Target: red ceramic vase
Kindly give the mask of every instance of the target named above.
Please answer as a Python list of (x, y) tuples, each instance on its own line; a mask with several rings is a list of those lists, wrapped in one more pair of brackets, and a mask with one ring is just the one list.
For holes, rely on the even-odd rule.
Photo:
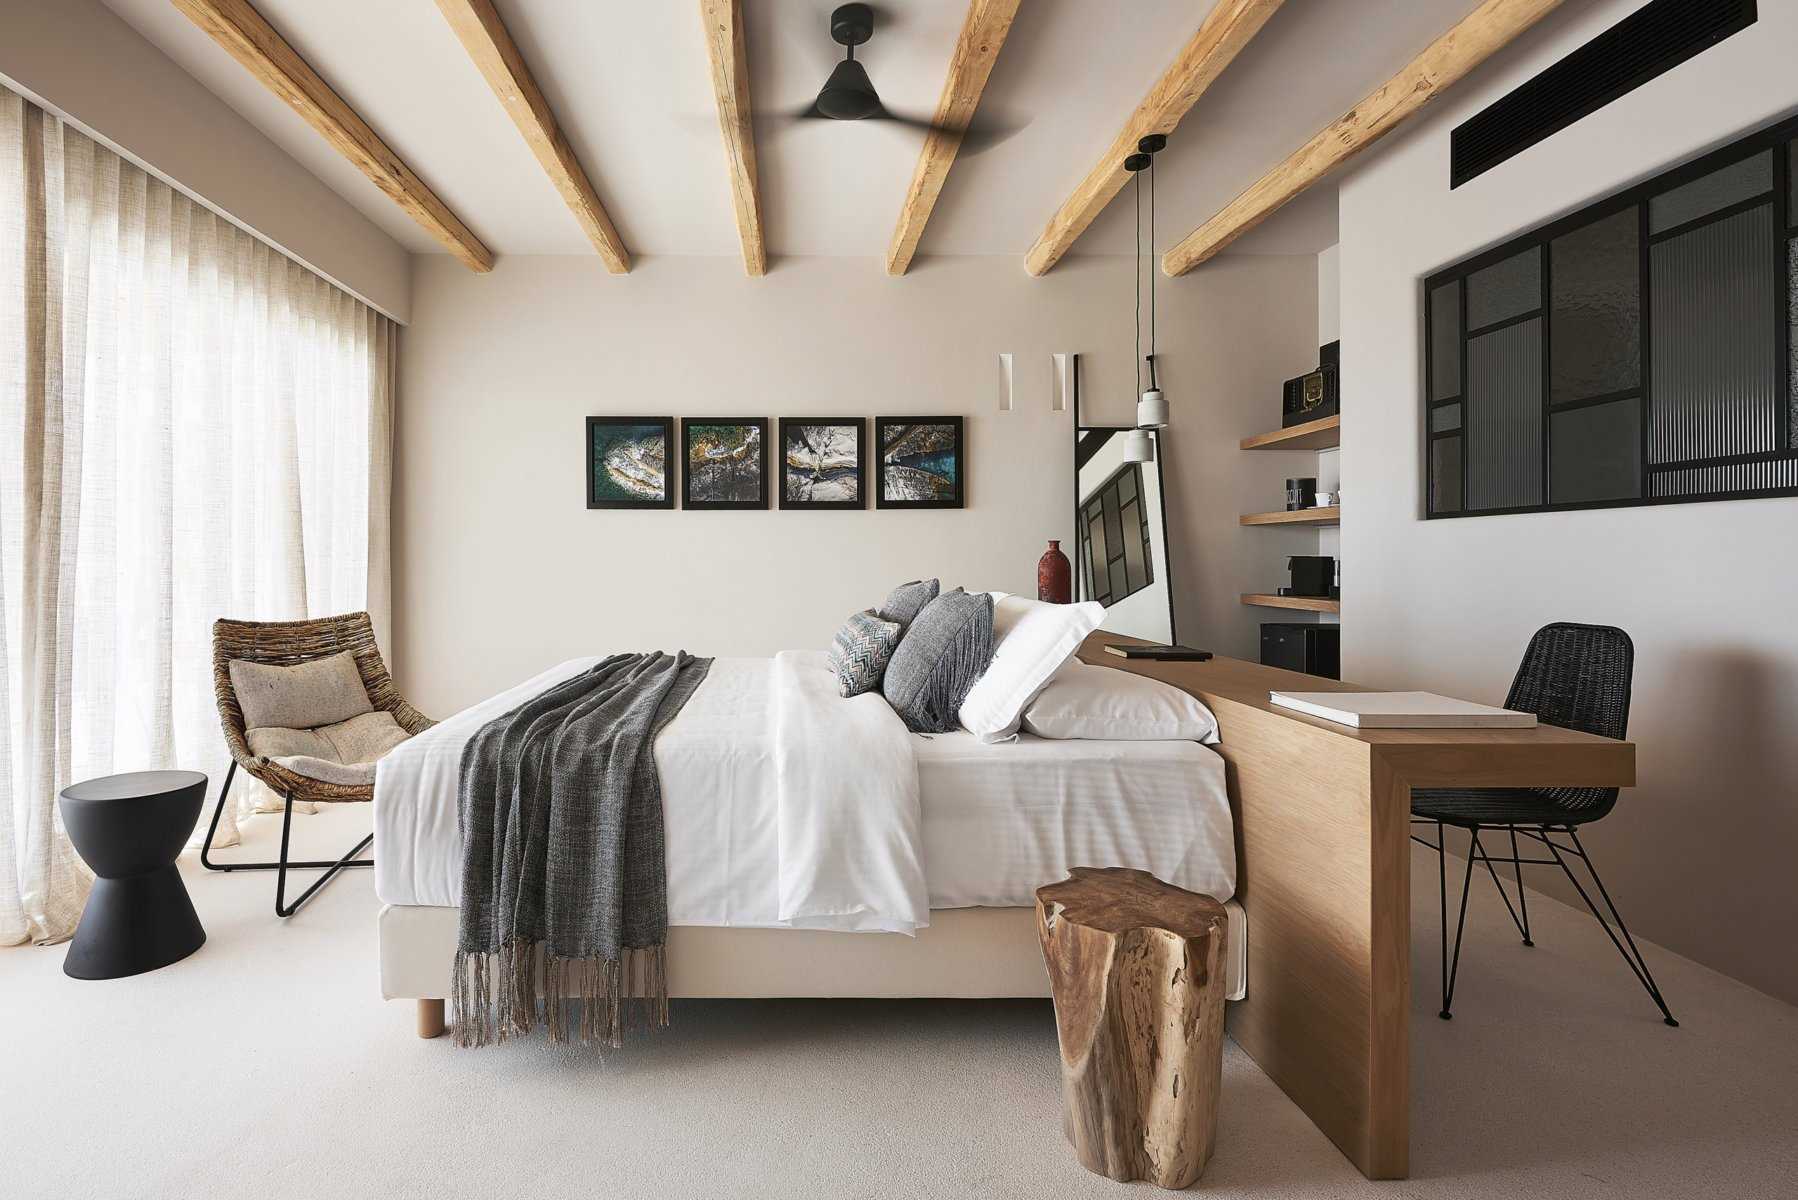
[(1058, 540), (1050, 540), (1046, 551), (1038, 561), (1038, 580), (1039, 600), (1054, 603), (1065, 604), (1071, 602), (1071, 567), (1068, 559), (1060, 550)]

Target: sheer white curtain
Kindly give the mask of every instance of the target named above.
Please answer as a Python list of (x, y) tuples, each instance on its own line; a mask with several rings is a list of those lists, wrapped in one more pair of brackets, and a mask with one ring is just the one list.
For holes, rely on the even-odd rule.
[[(119, 771), (179, 766), (208, 772), (217, 790), (227, 762), (211, 686), (210, 625), (216, 617), (283, 619), (371, 608), (379, 634), (387, 632), (387, 529), (396, 327), (390, 320), (17, 95), (0, 88), (0, 663), (0, 945), (58, 940), (73, 932), (88, 880), (62, 831), (54, 797), (70, 781)], [(236, 840), (235, 811), (221, 822), (221, 843)]]

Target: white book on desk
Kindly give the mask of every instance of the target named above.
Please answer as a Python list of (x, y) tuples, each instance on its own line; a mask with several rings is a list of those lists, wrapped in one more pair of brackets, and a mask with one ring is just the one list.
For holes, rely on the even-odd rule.
[(1532, 728), (1538, 723), (1534, 714), (1479, 704), (1425, 692), (1290, 692), (1274, 691), (1269, 694), (1273, 704), (1354, 728)]

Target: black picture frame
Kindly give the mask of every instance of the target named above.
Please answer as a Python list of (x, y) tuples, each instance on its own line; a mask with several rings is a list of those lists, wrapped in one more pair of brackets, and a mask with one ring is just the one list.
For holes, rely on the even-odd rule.
[[(853, 511), (865, 510), (870, 489), (867, 467), (866, 431), (867, 421), (865, 417), (781, 417), (778, 422), (779, 465), (776, 473), (779, 505), (782, 510), (826, 510)], [(854, 471), (856, 483), (856, 498), (851, 500), (790, 499), (788, 488), (789, 456), (789, 432), (797, 429), (822, 426), (852, 428), (854, 432)]]
[[(635, 509), (672, 509), (675, 503), (674, 422), (673, 417), (587, 416), (585, 423), (586, 496), (588, 509), (630, 510)], [(663, 443), (661, 498), (632, 497), (623, 486), (602, 482), (599, 472), (599, 447), (605, 430), (638, 427), (657, 430)]]
[[(875, 418), (875, 456), (876, 460), (875, 503), (879, 509), (962, 509), (965, 505), (968, 464), (964, 418), (960, 416), (880, 416)], [(953, 473), (947, 488), (934, 497), (921, 498), (889, 497), (889, 448), (895, 438), (902, 438), (914, 427), (944, 428), (952, 431)], [(894, 472), (894, 484), (898, 484), (900, 475)]]
[[(700, 511), (763, 510), (769, 508), (769, 418), (703, 417), (681, 419), (681, 492), (683, 508)], [(694, 496), (695, 484), (703, 486), (705, 482), (692, 468), (694, 431), (708, 427), (737, 427), (757, 430), (758, 442), (754, 457), (756, 476), (756, 497), (747, 499), (710, 499)]]

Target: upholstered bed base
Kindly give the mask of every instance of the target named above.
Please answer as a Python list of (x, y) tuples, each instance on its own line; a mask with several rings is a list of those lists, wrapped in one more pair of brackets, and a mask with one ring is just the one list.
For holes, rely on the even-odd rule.
[[(930, 926), (914, 936), (826, 931), (678, 926), (669, 930), (668, 975), (671, 995), (678, 998), (984, 998), (1049, 996), (1048, 981), (1038, 944), (1033, 908), (933, 909)], [(444, 997), (455, 952), (458, 908), (387, 905), (379, 915), (382, 995), (389, 999), (435, 1000)], [(1246, 921), (1241, 906), (1233, 901), (1226, 906), (1229, 916), (1228, 999), (1242, 999), (1246, 985)]]

